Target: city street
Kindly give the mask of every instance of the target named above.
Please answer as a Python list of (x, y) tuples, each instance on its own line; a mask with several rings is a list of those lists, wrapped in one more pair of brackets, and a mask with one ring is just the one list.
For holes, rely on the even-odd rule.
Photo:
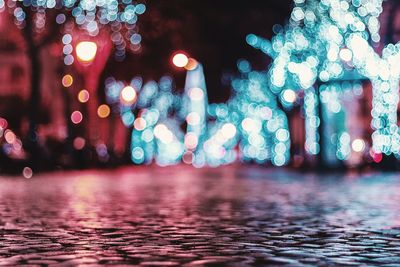
[(388, 264), (392, 266), (400, 264), (400, 177), (395, 174), (336, 174), (324, 175), (295, 173), (288, 170), (233, 166), (214, 169), (196, 169), (184, 166), (167, 167), (138, 167), (113, 170), (52, 173), (34, 175), (30, 180), (20, 177), (1, 177), (0, 185), (0, 265), (36, 265), (79, 266), (110, 264), (126, 264), (150, 266), (201, 265), (227, 265), (232, 266), (289, 264), (294, 266), (311, 265), (365, 265)]

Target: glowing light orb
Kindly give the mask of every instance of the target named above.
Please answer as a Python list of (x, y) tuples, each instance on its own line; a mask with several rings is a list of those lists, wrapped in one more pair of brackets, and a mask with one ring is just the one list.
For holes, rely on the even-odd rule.
[(97, 51), (97, 44), (93, 42), (89, 41), (81, 41), (83, 42), (79, 42), (76, 46), (76, 54), (78, 58), (79, 61), (86, 63), (93, 61), (96, 55)]
[(195, 70), (197, 68), (198, 64), (198, 63), (195, 59), (191, 58), (188, 58), (188, 63), (183, 67), (187, 70)]
[(30, 179), (33, 175), (33, 170), (29, 167), (24, 167), (23, 172), (22, 170), (22, 174), (26, 179)]
[(360, 139), (355, 139), (354, 141), (353, 139), (352, 146), (351, 144), (353, 151), (357, 152), (361, 152), (364, 151), (365, 147), (365, 143), (364, 140)]
[(78, 101), (82, 103), (86, 103), (89, 100), (90, 96), (89, 92), (86, 90), (81, 90), (78, 94)]
[(132, 149), (131, 158), (132, 156), (132, 161), (137, 164), (139, 164), (143, 163), (144, 159), (144, 150), (140, 147), (136, 147)]
[(283, 92), (283, 98), (286, 102), (290, 103), (294, 103), (296, 100), (296, 94), (293, 90), (289, 89), (288, 89)]
[(262, 108), (261, 109), (261, 114), (262, 118), (266, 120), (270, 120), (272, 117), (272, 110), (268, 107), (264, 107)]
[(339, 56), (342, 60), (347, 62), (352, 60), (352, 57), (353, 55), (350, 49), (346, 48), (344, 48), (340, 50), (339, 55)]
[(73, 75), (67, 74), (63, 76), (62, 80), (62, 84), (64, 87), (68, 87), (72, 86), (73, 82), (73, 77), (71, 76)]
[(185, 135), (184, 143), (186, 147), (186, 148), (192, 150), (196, 148), (198, 144), (198, 137), (193, 133), (190, 132)]
[(85, 147), (86, 143), (85, 139), (81, 137), (76, 137), (73, 142), (73, 145), (76, 150), (81, 150)]
[(109, 106), (105, 104), (103, 104), (98, 107), (97, 113), (100, 118), (106, 118), (110, 115), (110, 111), (111, 111)]
[(200, 115), (196, 112), (192, 112), (187, 115), (186, 120), (189, 125), (197, 125), (199, 124), (201, 120)]
[(6, 129), (8, 125), (8, 123), (6, 119), (2, 118), (0, 118), (0, 131), (2, 129)]
[(229, 139), (233, 138), (236, 135), (237, 131), (235, 125), (231, 123), (227, 123), (223, 125), (221, 129), (221, 133), (224, 138)]
[(182, 157), (183, 162), (186, 164), (192, 164), (193, 162), (194, 156), (193, 152), (189, 151), (187, 151), (187, 153), (186, 151)]
[(147, 124), (146, 120), (140, 117), (138, 118), (134, 121), (134, 127), (136, 130), (141, 131), (145, 129), (147, 125)]
[(204, 93), (202, 89), (200, 88), (194, 87), (196, 88), (191, 88), (188, 93), (191, 100), (194, 101), (199, 101), (203, 100), (204, 96)]
[(382, 161), (383, 157), (382, 153), (376, 153), (372, 151), (371, 155), (373, 159), (374, 162), (376, 163), (380, 163)]
[(156, 125), (153, 131), (156, 138), (160, 139), (162, 143), (168, 144), (172, 142), (173, 140), (173, 133), (169, 130), (167, 126), (163, 124), (159, 124), (157, 125)]
[(181, 53), (178, 53), (174, 55), (172, 61), (175, 66), (181, 68), (186, 66), (189, 62), (189, 58), (185, 54)]
[(127, 86), (123, 88), (121, 92), (121, 99), (122, 103), (126, 105), (130, 105), (134, 103), (136, 99), (137, 95), (137, 94), (135, 90), (132, 86)]
[(83, 116), (81, 112), (79, 111), (74, 111), (73, 113), (72, 111), (71, 117), (71, 121), (75, 124), (80, 124), (78, 123), (82, 122), (83, 118)]
[(16, 141), (16, 135), (10, 130), (6, 130), (5, 135), (4, 133), (4, 137), (7, 143), (12, 144)]
[(256, 126), (254, 120), (250, 118), (247, 118), (243, 119), (243, 120), (241, 124), (242, 127), (245, 131), (250, 132), (254, 130), (255, 130)]

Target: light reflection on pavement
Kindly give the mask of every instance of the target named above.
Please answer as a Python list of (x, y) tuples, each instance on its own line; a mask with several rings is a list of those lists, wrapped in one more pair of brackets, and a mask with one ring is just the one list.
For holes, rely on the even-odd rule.
[(103, 171), (89, 171), (40, 174), (28, 180), (20, 177), (0, 177), (0, 265), (58, 265), (65, 266), (103, 264), (161, 265), (267, 265), (286, 264), (298, 266), (305, 265), (353, 265), (400, 264), (400, 176), (395, 174), (346, 175), (339, 174), (323, 175), (297, 173), (285, 170), (233, 166), (214, 169), (194, 169), (183, 165), (170, 168), (142, 167)]

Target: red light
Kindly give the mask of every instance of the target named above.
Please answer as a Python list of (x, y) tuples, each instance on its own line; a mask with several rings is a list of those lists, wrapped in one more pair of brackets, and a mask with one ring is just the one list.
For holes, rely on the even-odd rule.
[(374, 162), (376, 163), (380, 163), (382, 161), (383, 157), (381, 153), (374, 153), (373, 158)]

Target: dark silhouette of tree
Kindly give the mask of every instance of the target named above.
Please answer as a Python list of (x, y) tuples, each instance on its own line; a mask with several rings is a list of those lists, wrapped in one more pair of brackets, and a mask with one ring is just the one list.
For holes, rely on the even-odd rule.
[(42, 66), (40, 58), (40, 52), (50, 44), (60, 41), (66, 27), (76, 27), (79, 31), (83, 31), (90, 36), (95, 37), (100, 32), (107, 32), (115, 45), (119, 58), (123, 58), (126, 49), (139, 50), (141, 37), (138, 33), (138, 28), (136, 24), (139, 15), (143, 14), (146, 8), (144, 4), (127, 0), (122, 1), (118, 0), (97, 1), (77, 0), (48, 0), (42, 1), (36, 0), (16, 1), (8, 0), (5, 4), (4, 0), (0, 0), (0, 11), (7, 11), (14, 15), (17, 26), (21, 29), (26, 45), (26, 52), (30, 61), (29, 65), (30, 73), (30, 94), (28, 111), (29, 121), (29, 128), (27, 148), (31, 155), (33, 165), (36, 165), (40, 159), (40, 149), (38, 143), (37, 128), (38, 124), (41, 96), (40, 83), (42, 76)]

